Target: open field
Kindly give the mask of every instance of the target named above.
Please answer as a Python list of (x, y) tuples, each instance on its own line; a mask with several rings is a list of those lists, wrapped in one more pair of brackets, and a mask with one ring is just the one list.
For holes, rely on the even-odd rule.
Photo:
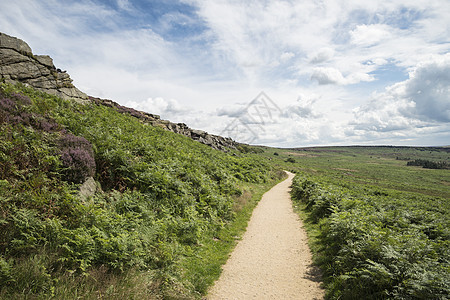
[[(407, 166), (407, 161), (419, 159), (450, 162), (450, 147), (433, 148), (429, 147), (370, 147), (357, 146), (353, 147), (326, 147), (286, 149), (265, 148), (265, 155), (277, 163), (296, 172), (303, 172), (317, 176), (323, 176), (351, 184), (366, 184), (396, 190), (450, 198), (450, 171), (443, 169), (427, 169), (416, 166)], [(288, 159), (296, 161), (290, 163), (284, 162)]]

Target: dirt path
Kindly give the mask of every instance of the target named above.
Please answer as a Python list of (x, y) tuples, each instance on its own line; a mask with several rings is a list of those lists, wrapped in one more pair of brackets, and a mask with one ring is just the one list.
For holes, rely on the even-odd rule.
[(324, 292), (319, 286), (317, 272), (312, 266), (310, 250), (307, 245), (307, 236), (298, 217), (293, 211), (289, 191), (294, 174), (288, 173), (289, 177), (266, 193), (254, 211), (246, 231), (242, 239), (238, 244), (223, 268), (223, 273), (210, 292), (206, 299), (323, 299)]

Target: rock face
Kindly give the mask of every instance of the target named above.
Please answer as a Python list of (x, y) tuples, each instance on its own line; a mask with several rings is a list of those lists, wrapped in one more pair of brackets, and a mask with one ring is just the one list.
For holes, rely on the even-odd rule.
[(74, 86), (70, 77), (67, 73), (55, 68), (52, 58), (46, 55), (33, 55), (31, 48), (23, 41), (17, 38), (1, 33), (0, 34), (0, 81), (4, 81), (10, 83), (20, 82), (31, 86), (41, 91), (61, 97), (65, 99), (72, 99), (78, 101), (85, 101), (88, 97)]
[(54, 66), (52, 58), (46, 55), (33, 55), (31, 48), (23, 41), (0, 32), (0, 82), (14, 83), (19, 82), (33, 87), (41, 91), (58, 96), (64, 99), (69, 99), (84, 103), (93, 102), (99, 105), (103, 105), (111, 107), (122, 113), (127, 113), (139, 119), (144, 123), (187, 136), (199, 142), (207, 145), (217, 150), (226, 151), (230, 149), (236, 149), (238, 143), (229, 138), (209, 134), (205, 131), (193, 130), (183, 123), (175, 123), (165, 120), (161, 120), (159, 116), (135, 110), (131, 108), (124, 107), (113, 101), (89, 97), (74, 86), (69, 75)]

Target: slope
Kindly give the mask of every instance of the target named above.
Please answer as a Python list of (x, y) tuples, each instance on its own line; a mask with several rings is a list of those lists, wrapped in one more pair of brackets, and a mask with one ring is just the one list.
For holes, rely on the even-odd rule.
[[(236, 211), (233, 207), (233, 200), (243, 193), (243, 187), (272, 181), (277, 175), (265, 161), (250, 154), (245, 155), (238, 152), (220, 152), (186, 137), (144, 123), (131, 115), (120, 113), (116, 109), (93, 103), (82, 104), (53, 96), (19, 85), (0, 84), (0, 296), (7, 298), (34, 297), (46, 298), (61, 295), (81, 295), (86, 298), (109, 294), (108, 298), (141, 298), (143, 294), (157, 297), (167, 295), (192, 296), (191, 284), (183, 279), (178, 263), (180, 258), (191, 253), (191, 248), (199, 246), (201, 237), (227, 226), (233, 222)], [(85, 181), (94, 182), (90, 195), (80, 196), (78, 190)]]

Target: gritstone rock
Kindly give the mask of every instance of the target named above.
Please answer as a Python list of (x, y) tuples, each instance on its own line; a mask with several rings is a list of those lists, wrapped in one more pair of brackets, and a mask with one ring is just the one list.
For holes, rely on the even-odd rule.
[(10, 83), (14, 83), (19, 82), (33, 87), (41, 91), (58, 96), (64, 99), (70, 99), (81, 102), (86, 101), (89, 97), (74, 86), (70, 77), (67, 73), (55, 68), (53, 61), (48, 55), (33, 55), (31, 48), (23, 40), (1, 33), (0, 34), (0, 80)]

